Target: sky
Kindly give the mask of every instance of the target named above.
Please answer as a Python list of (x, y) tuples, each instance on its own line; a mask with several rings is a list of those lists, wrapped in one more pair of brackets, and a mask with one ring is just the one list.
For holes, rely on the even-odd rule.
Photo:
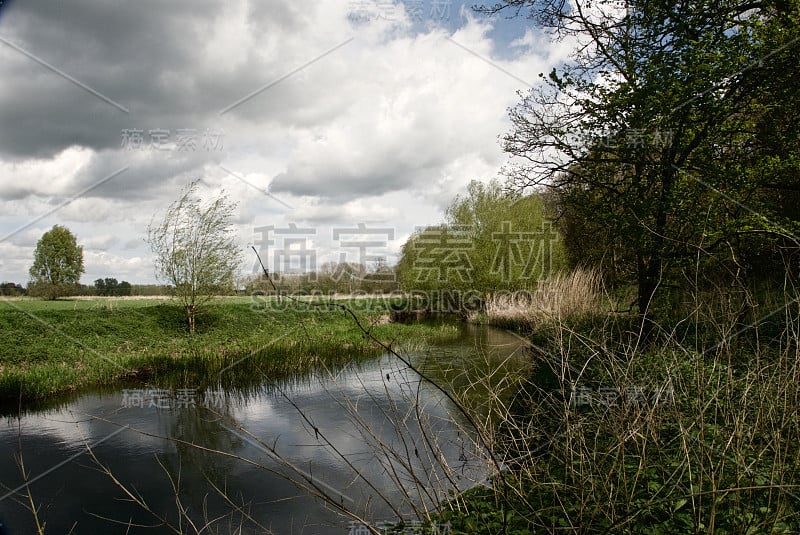
[(153, 256), (145, 240), (148, 228), (195, 179), (204, 200), (224, 193), (237, 205), (233, 222), (244, 259), (239, 271), (242, 275), (255, 271), (255, 256), (248, 248), (255, 245), (271, 270), (316, 269), (328, 261), (395, 264), (402, 245), (415, 228), (442, 222), (444, 210), (470, 181), (496, 179), (506, 159), (498, 140), (510, 127), (507, 112), (540, 76), (567, 58), (569, 47), (555, 42), (526, 18), (488, 17), (470, 10), (471, 3), (442, 0), (297, 0), (289, 1), (225, 0), (117, 1), (105, 0), (0, 0), (0, 280), (26, 284), (37, 240), (55, 224), (65, 225), (84, 247), (84, 285), (105, 276), (136, 283), (156, 283)]

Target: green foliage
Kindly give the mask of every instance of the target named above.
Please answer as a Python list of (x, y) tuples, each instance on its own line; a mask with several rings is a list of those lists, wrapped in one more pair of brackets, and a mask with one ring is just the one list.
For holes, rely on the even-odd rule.
[(19, 284), (11, 282), (4, 282), (0, 284), (0, 295), (12, 297), (25, 295), (26, 289)]
[(95, 279), (94, 284), (96, 295), (103, 296), (127, 296), (131, 295), (132, 285), (126, 281), (119, 282), (114, 278), (106, 278), (104, 279)]
[(34, 261), (29, 271), (32, 279), (28, 289), (31, 295), (45, 297), (52, 300), (62, 296), (71, 294), (79, 283), (80, 277), (84, 271), (83, 256), (83, 248), (77, 244), (77, 238), (65, 227), (56, 224), (51, 230), (44, 233), (38, 242), (34, 254)]
[(115, 295), (122, 296), (130, 296), (132, 291), (132, 285), (126, 281), (121, 281), (115, 290)]
[(603, 266), (609, 281), (636, 284), (638, 291), (637, 306), (644, 321), (658, 292), (678, 282), (690, 263), (701, 269), (699, 277), (725, 278), (739, 285), (749, 276), (783, 272), (800, 252), (797, 177), (800, 164), (797, 122), (798, 79), (796, 66), (800, 8), (796, 2), (743, 4), (739, 1), (679, 3), (665, 1), (620, 3), (610, 0), (567, 3), (551, 0), (510, 0), (485, 10), (530, 8), (531, 17), (558, 36), (576, 36), (582, 43), (566, 64), (554, 70), (511, 111), (513, 130), (504, 137), (505, 149), (525, 164), (508, 169), (514, 187), (548, 186), (554, 190), (553, 200), (572, 264)]
[(446, 223), (427, 227), (413, 234), (403, 247), (397, 270), (401, 287), (408, 291), (441, 291), (456, 290), (468, 295), (481, 296), (494, 291), (534, 288), (539, 280), (561, 269), (564, 264), (564, 255), (559, 236), (545, 216), (542, 199), (537, 195), (524, 196), (505, 192), (497, 182), (486, 184), (473, 180), (465, 195), (457, 197), (446, 211)]
[(169, 207), (160, 223), (150, 223), (147, 240), (156, 256), (156, 275), (174, 287), (174, 292), (184, 308), (189, 332), (194, 332), (196, 315), (201, 308), (211, 300), (213, 296), (230, 292), (234, 286), (234, 274), (240, 262), (241, 252), (236, 244), (231, 220), (235, 207), (224, 194), (204, 206), (196, 194), (198, 181), (194, 181), (186, 188), (182, 196)]

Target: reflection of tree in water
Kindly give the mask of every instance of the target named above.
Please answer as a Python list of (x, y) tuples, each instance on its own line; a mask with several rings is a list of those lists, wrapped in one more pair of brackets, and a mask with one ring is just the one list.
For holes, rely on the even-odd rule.
[(243, 494), (237, 491), (237, 479), (231, 477), (242, 467), (242, 461), (234, 457), (245, 449), (245, 441), (229, 430), (233, 420), (232, 411), (240, 400), (228, 397), (227, 404), (216, 403), (210, 409), (202, 405), (203, 396), (198, 396), (195, 406), (172, 408), (173, 416), (166, 425), (170, 428), (163, 430), (164, 435), (174, 439), (168, 453), (159, 456), (160, 463), (179, 492), (184, 507), (188, 508), (190, 516), (197, 521), (193, 516), (201, 516), (204, 512), (209, 519), (228, 514), (237, 523), (242, 519), (233, 513), (231, 507), (219, 493), (224, 491), (232, 502), (247, 509)]

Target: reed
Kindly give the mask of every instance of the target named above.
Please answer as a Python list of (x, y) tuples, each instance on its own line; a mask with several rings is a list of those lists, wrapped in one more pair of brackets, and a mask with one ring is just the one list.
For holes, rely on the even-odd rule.
[(507, 327), (526, 327), (570, 320), (579, 320), (602, 314), (603, 295), (601, 289), (601, 278), (599, 272), (595, 270), (578, 268), (568, 273), (556, 273), (541, 281), (532, 292), (524, 291), (489, 294), (486, 303), (486, 317), (490, 324)]

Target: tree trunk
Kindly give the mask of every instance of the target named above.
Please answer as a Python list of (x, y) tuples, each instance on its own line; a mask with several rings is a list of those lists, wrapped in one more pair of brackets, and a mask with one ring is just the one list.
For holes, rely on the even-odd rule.
[(188, 329), (190, 334), (195, 332), (195, 305), (191, 304), (185, 306), (185, 310), (187, 321)]
[(649, 342), (655, 326), (654, 315), (652, 309), (652, 302), (657, 288), (659, 263), (652, 258), (647, 262), (639, 255), (638, 262), (637, 300), (639, 316), (639, 326), (642, 339), (642, 343), (646, 346)]
[(645, 257), (645, 252), (640, 252), (637, 257), (638, 265), (638, 292), (637, 299), (639, 308), (640, 330), (643, 346), (648, 346), (656, 326), (654, 314), (652, 310), (653, 301), (662, 275), (662, 258), (664, 251), (667, 228), (669, 199), (675, 182), (675, 168), (671, 163), (674, 156), (670, 155), (669, 159), (664, 161), (660, 178), (661, 182), (661, 191), (659, 201), (655, 208), (652, 243), (644, 247), (643, 251), (650, 253)]

